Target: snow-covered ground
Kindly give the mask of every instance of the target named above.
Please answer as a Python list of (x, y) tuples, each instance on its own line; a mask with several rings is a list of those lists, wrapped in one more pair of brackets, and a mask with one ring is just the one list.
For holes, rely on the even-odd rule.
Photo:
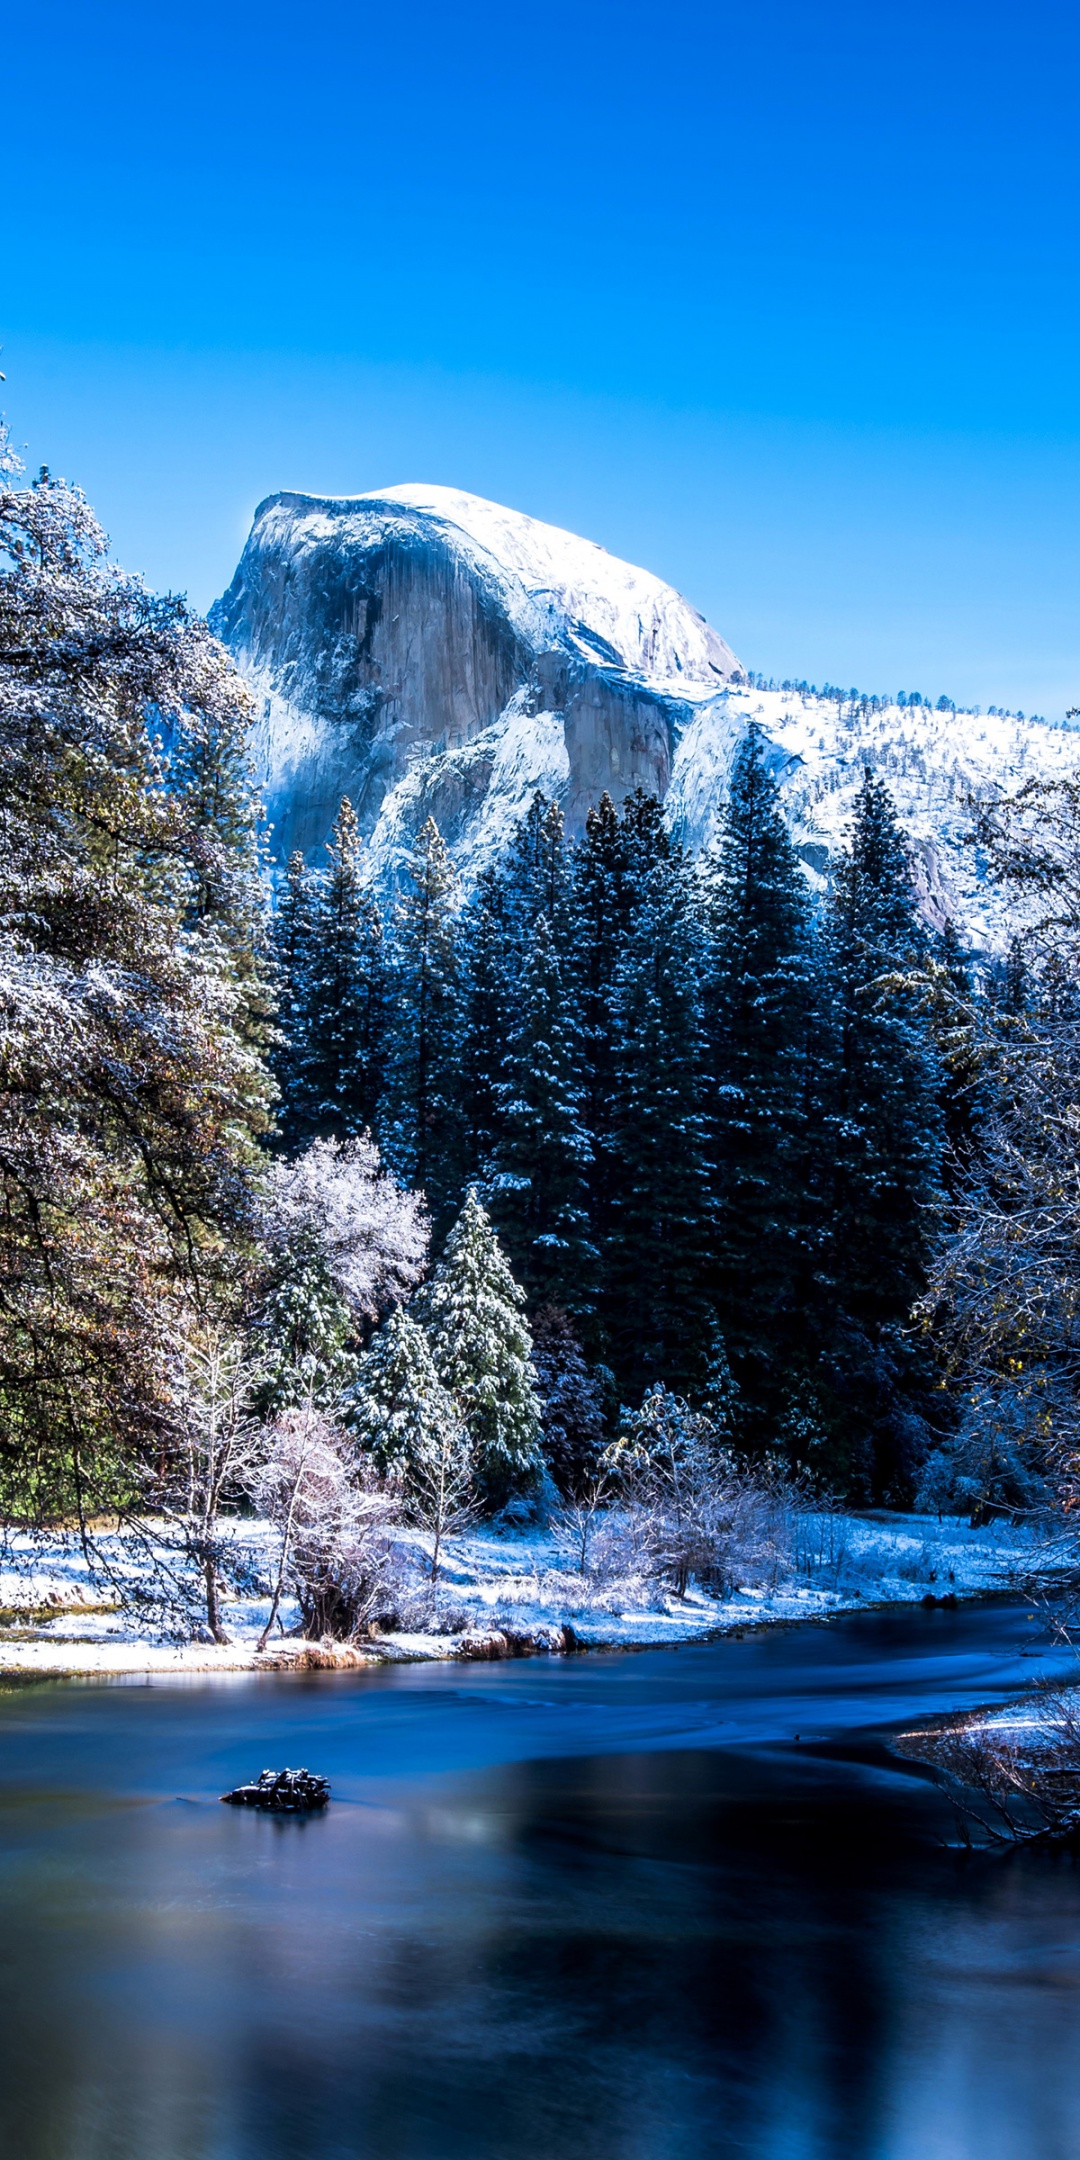
[[(881, 706), (735, 684), (711, 690), (690, 679), (684, 682), (664, 814), (674, 835), (695, 857), (706, 851), (720, 832), (735, 758), (751, 721), (761, 726), (788, 825), (813, 892), (825, 894), (867, 769), (887, 785), (909, 843), (921, 911), (937, 930), (951, 920), (965, 943), (978, 953), (1002, 953), (1025, 914), (1021, 902), (990, 881), (984, 856), (971, 842), (973, 800), (986, 794), (1014, 792), (1027, 781), (1074, 780), (1080, 772), (1080, 732), (1035, 717), (894, 704)], [(536, 789), (562, 802), (571, 780), (563, 714), (537, 709), (535, 697), (523, 689), (488, 727), (457, 751), (431, 750), (387, 793), (371, 840), (369, 871), (376, 878), (401, 857), (434, 787), (465, 787), (473, 806), (461, 822), (452, 848), (467, 887), (504, 852)]]
[[(770, 1623), (814, 1619), (870, 1606), (1016, 1590), (1071, 1564), (1072, 1554), (1029, 1528), (1005, 1524), (973, 1530), (964, 1522), (916, 1516), (870, 1517), (804, 1512), (794, 1520), (787, 1551), (722, 1599), (693, 1588), (683, 1598), (632, 1576), (604, 1582), (577, 1573), (554, 1532), (503, 1535), (488, 1529), (449, 1540), (435, 1610), (415, 1623), (360, 1646), (358, 1656), (388, 1660), (499, 1656), (527, 1650), (564, 1650), (670, 1644)], [(306, 1656), (311, 1647), (277, 1630), (263, 1659), (255, 1651), (269, 1608), (257, 1585), (268, 1564), (266, 1526), (247, 1521), (236, 1526), (237, 1541), (250, 1566), (253, 1594), (225, 1603), (228, 1648), (205, 1641), (176, 1641), (150, 1622), (140, 1626), (89, 1566), (75, 1538), (61, 1534), (10, 1537), (0, 1563), (0, 1675), (119, 1674), (250, 1669)], [(114, 1533), (101, 1533), (97, 1543), (115, 1578), (140, 1579), (139, 1556)], [(286, 1632), (297, 1626), (297, 1610), (285, 1605), (281, 1618)]]

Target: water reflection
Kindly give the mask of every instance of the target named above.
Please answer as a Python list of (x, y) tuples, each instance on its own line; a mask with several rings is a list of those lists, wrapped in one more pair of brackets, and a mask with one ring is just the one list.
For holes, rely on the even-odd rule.
[[(645, 1745), (567, 1758), (492, 1760), (484, 1709), (463, 1766), (420, 1774), (400, 1766), (424, 1717), (453, 1756), (471, 1693), (440, 1729), (437, 1703), (409, 1685), (234, 1695), (55, 1691), (0, 1714), (0, 2125), (4, 2152), (35, 2160), (606, 2160), (1074, 2160), (1080, 2149), (1080, 1872), (1060, 1860), (962, 1861), (939, 1845), (950, 1822), (933, 1787), (884, 1767), (875, 1743), (844, 1736), (828, 1747), (657, 1745), (655, 1668), (642, 1659), (609, 1667), (619, 1734), (638, 1703)], [(300, 1824), (220, 1808), (212, 1797), (219, 1760), (238, 1746), (297, 1759), (289, 1741), (314, 1720), (326, 1749), (355, 1754), (329, 1815)], [(600, 1718), (606, 1685), (595, 1667), (566, 1681), (518, 1672), (481, 1684), (514, 1720), (522, 1755), (535, 1720), (575, 1716), (581, 1687)], [(730, 1647), (676, 1683), (717, 1728), (739, 1693)], [(162, 1771), (190, 1758), (198, 1734), (200, 1788), (179, 1799), (161, 1792)], [(786, 1718), (803, 1649), (769, 1667)], [(931, 1654), (916, 1633), (889, 1639), (883, 1662)], [(820, 1723), (851, 1724), (842, 1706), (813, 1689)], [(955, 1656), (959, 1637), (936, 1637), (940, 1659)]]

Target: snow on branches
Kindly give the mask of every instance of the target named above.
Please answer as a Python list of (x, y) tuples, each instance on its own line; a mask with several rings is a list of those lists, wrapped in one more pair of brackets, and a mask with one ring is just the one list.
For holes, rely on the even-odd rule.
[(356, 1316), (372, 1321), (390, 1304), (399, 1302), (418, 1283), (426, 1263), (429, 1230), (421, 1195), (402, 1191), (382, 1169), (378, 1149), (368, 1138), (347, 1141), (317, 1140), (294, 1162), (276, 1161), (269, 1167), (263, 1229), (271, 1248), (286, 1249), (306, 1241), (316, 1246), (332, 1281)]

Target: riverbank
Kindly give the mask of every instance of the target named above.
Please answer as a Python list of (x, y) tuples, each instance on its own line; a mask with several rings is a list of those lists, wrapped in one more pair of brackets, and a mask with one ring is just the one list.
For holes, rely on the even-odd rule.
[[(266, 1527), (255, 1521), (235, 1525), (237, 1571), (250, 1585), (223, 1605), (228, 1645), (175, 1637), (147, 1605), (137, 1620), (131, 1598), (143, 1589), (144, 1563), (132, 1541), (102, 1528), (96, 1532), (97, 1566), (91, 1565), (76, 1539), (64, 1533), (9, 1537), (0, 1558), (0, 1677), (123, 1676), (498, 1657), (672, 1644), (888, 1605), (946, 1603), (1049, 1584), (1070, 1565), (1070, 1554), (1029, 1527), (996, 1523), (974, 1530), (964, 1521), (907, 1515), (854, 1515), (822, 1510), (801, 1513), (786, 1552), (722, 1598), (693, 1587), (682, 1597), (635, 1576), (603, 1580), (569, 1566), (566, 1546), (550, 1531), (501, 1534), (491, 1528), (448, 1540), (437, 1593), (357, 1646), (312, 1644), (297, 1637), (298, 1613), (287, 1606), (265, 1653), (256, 1648), (268, 1616)], [(423, 1535), (410, 1534), (419, 1576), (426, 1562)]]
[(1002, 1846), (1052, 1844), (1080, 1851), (1080, 1684), (1040, 1687), (1009, 1704), (941, 1720), (895, 1735), (891, 1744), (898, 1755), (933, 1769), (952, 1796), (963, 1841)]

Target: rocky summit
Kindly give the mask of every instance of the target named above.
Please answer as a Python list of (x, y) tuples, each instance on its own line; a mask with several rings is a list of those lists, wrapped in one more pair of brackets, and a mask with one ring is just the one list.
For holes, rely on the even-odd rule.
[(618, 799), (637, 785), (666, 796), (679, 737), (697, 708), (740, 673), (734, 654), (687, 602), (658, 579), (552, 527), (449, 489), (400, 488), (342, 501), (281, 494), (261, 504), (233, 583), (212, 614), (213, 627), (235, 654), (259, 695), (260, 748), (277, 855), (320, 849), (344, 792), (350, 795), (382, 869), (389, 869), (419, 823), (432, 813), (458, 853), (483, 856), (497, 846), (538, 785), (560, 798), (573, 831), (605, 788)]
[(923, 910), (937, 924), (950, 915), (975, 947), (995, 948), (1007, 933), (1004, 910), (967, 841), (972, 793), (1078, 770), (1080, 736), (1039, 719), (828, 691), (749, 678), (729, 646), (673, 587), (583, 539), (461, 491), (407, 484), (347, 499), (280, 493), (261, 503), (233, 581), (209, 618), (257, 694), (257, 746), (277, 862), (296, 848), (318, 861), (343, 795), (350, 796), (369, 841), (371, 872), (381, 885), (396, 884), (416, 832), (433, 815), (468, 879), (501, 850), (537, 788), (560, 801), (572, 836), (605, 789), (618, 801), (638, 785), (664, 799), (673, 833), (695, 852), (715, 834), (735, 750), (752, 718), (763, 728), (794, 836), (812, 885), (825, 880), (865, 766), (886, 779), (912, 843)]

